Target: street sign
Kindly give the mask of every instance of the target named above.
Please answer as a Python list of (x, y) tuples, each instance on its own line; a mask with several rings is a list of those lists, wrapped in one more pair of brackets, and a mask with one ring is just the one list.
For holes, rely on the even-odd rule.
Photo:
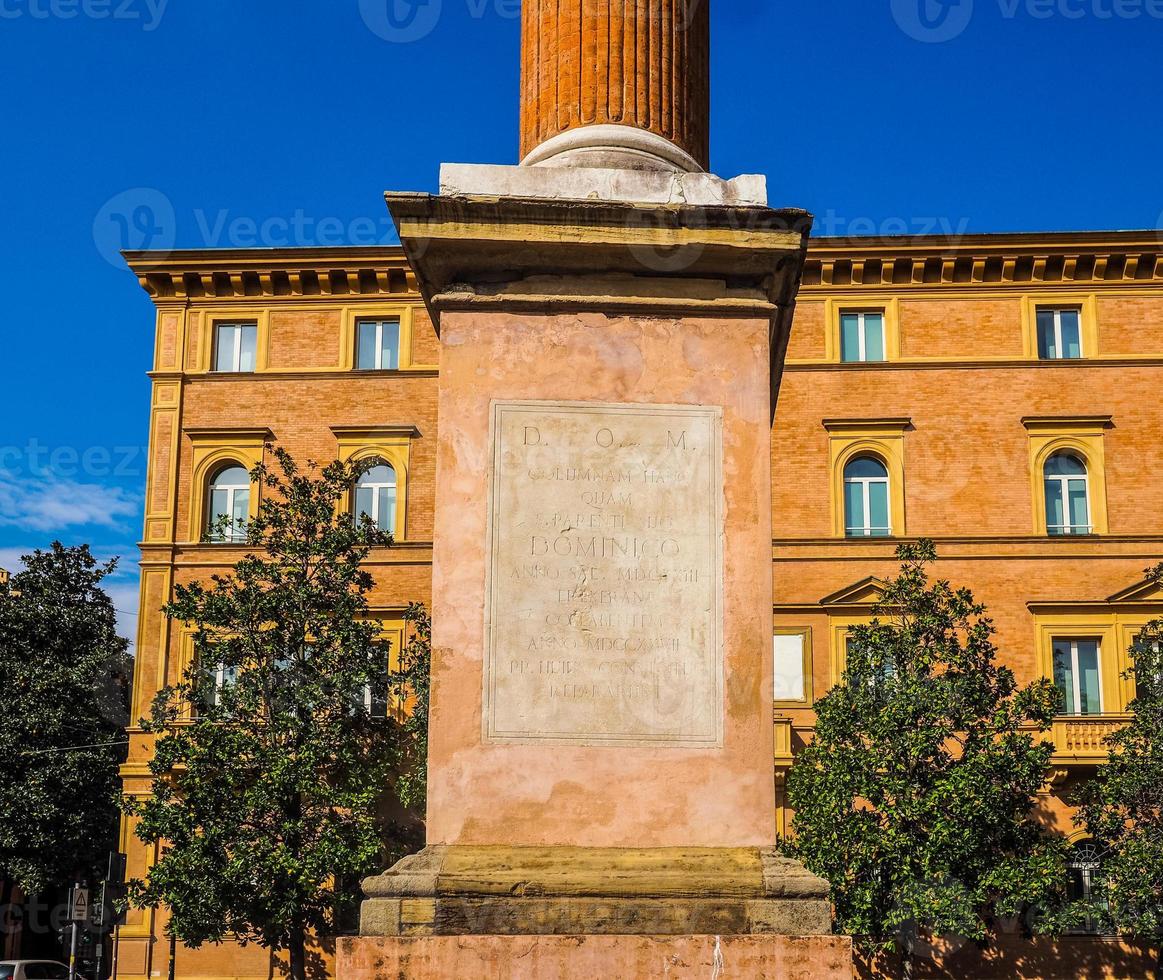
[(107, 893), (109, 889), (109, 882), (102, 882), (99, 899), (91, 903), (89, 915), (89, 923), (92, 928), (99, 932), (103, 931), (109, 916), (110, 909), (108, 903)]
[(90, 902), (89, 889), (81, 886), (74, 886), (70, 901), (70, 921), (77, 923), (82, 923), (87, 921), (89, 917)]

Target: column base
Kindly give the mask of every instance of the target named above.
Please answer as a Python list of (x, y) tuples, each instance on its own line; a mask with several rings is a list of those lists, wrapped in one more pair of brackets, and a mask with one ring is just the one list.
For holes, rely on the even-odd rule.
[(336, 976), (341, 980), (378, 980), (389, 977), (404, 980), (480, 980), (497, 977), (506, 980), (576, 980), (580, 978), (639, 978), (643, 980), (705, 980), (709, 977), (745, 977), (751, 980), (852, 980), (853, 968), (851, 938), (835, 936), (605, 936), (581, 935), (577, 936), (365, 937), (339, 939)]
[(826, 882), (808, 873), (800, 863), (760, 848), (671, 848), (645, 849), (431, 846), (363, 884), (367, 899), (362, 906), (361, 931), (362, 936), (557, 936), (828, 935), (831, 931), (831, 910)]

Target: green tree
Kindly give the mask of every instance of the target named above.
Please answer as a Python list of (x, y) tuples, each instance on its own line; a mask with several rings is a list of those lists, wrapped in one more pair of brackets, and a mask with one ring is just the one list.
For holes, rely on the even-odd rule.
[[(1091, 921), (1108, 930), (1152, 941), (1160, 953), (1155, 976), (1163, 976), (1163, 620), (1154, 620), (1141, 631), (1130, 648), (1131, 666), (1126, 675), (1134, 680), (1136, 696), (1127, 709), (1134, 714), (1127, 726), (1109, 736), (1110, 758), (1081, 789), (1081, 807), (1075, 821), (1092, 837), (1100, 855), (1100, 865), (1093, 878), (1090, 906), (1081, 910)], [(1147, 573), (1158, 582), (1163, 582), (1163, 565)]]
[(414, 602), (406, 610), (405, 621), (410, 627), (409, 638), (400, 654), (398, 671), (392, 676), (393, 694), (401, 710), (404, 733), (404, 752), (399, 769), (398, 793), (401, 804), (414, 813), (423, 813), (426, 805), (428, 731), (431, 658), (431, 620), (426, 608)]
[(67, 548), (55, 541), (51, 549), (23, 557), (25, 569), (0, 586), (0, 781), (0, 875), (31, 895), (97, 869), (117, 837), (116, 796), (119, 764), (125, 757), (124, 727), (127, 719), (127, 691), (131, 667), (127, 641), (117, 635), (115, 609), (101, 583), (115, 570), (116, 561), (100, 565), (86, 546)]
[(408, 734), (398, 712), (384, 709), (389, 700), (388, 651), (377, 640), (379, 626), (368, 618), (367, 595), (374, 582), (361, 565), (373, 546), (391, 542), (366, 519), (353, 521), (340, 506), (364, 467), (342, 462), (301, 470), (283, 449), (272, 450), (278, 468), (258, 466), (251, 477), (265, 489), (258, 515), (244, 528), (249, 552), (227, 576), (215, 576), (210, 584), (178, 586), (166, 615), (195, 627), (195, 659), (178, 684), (159, 693), (145, 728), (159, 737), (151, 765), (153, 797), (124, 805), (141, 819), (136, 832), (147, 844), (164, 843), (163, 855), (144, 881), (130, 883), (136, 905), (170, 907), (172, 934), (190, 947), (231, 938), (287, 953), (292, 980), (305, 977), (307, 936), (334, 931), (337, 912), (351, 902), (354, 881), (380, 866), (388, 840), (382, 813), (401, 767), (409, 765)]
[(911, 975), (917, 936), (957, 936), (985, 943), (995, 916), (1017, 916), (1034, 904), (1055, 908), (1065, 893), (1064, 843), (1045, 836), (1032, 816), (1036, 793), (1045, 780), (1051, 748), (1026, 730), (1046, 731), (1057, 709), (1059, 694), (1048, 680), (1020, 689), (1011, 670), (997, 664), (993, 625), (969, 591), (928, 579), (927, 568), (937, 555), (931, 541), (899, 547), (901, 571), (886, 589), (872, 623), (851, 629), (844, 680), (817, 703), (815, 739), (797, 758), (789, 777), (789, 801), (795, 812), (792, 851), (831, 884), (838, 930), (854, 935), (869, 952), (900, 952), (903, 976)]

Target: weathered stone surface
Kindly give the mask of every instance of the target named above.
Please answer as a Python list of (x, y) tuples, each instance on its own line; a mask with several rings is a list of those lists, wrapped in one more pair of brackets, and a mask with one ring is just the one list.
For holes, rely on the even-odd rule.
[(564, 742), (587, 745), (719, 746), (722, 739), (722, 411), (714, 407), (546, 402), (494, 402), (493, 409), (484, 692), (484, 735), (487, 741)]
[[(807, 873), (801, 864), (758, 848), (540, 848), (432, 846), (363, 884), (366, 895), (361, 932), (365, 935), (509, 935), (624, 934), (653, 935), (777, 933), (791, 935), (821, 935), (830, 933), (831, 917), (827, 883)], [(794, 883), (786, 890), (777, 886), (780, 879)]]
[(743, 175), (728, 180), (708, 173), (659, 172), (593, 167), (560, 168), (462, 164), (442, 164), (440, 172), (440, 194), (447, 196), (536, 198), (558, 200), (595, 200), (676, 206), (720, 207), (724, 206), (765, 207), (768, 202), (766, 178), (761, 175)]
[(638, 980), (701, 980), (715, 977), (754, 980), (852, 980), (852, 944), (848, 937), (722, 936), (712, 934), (675, 936), (489, 936), (382, 938), (343, 938), (338, 941), (338, 974), (348, 980), (380, 980), (397, 977), (412, 980), (503, 978), (507, 980), (576, 980), (580, 978), (634, 978)]

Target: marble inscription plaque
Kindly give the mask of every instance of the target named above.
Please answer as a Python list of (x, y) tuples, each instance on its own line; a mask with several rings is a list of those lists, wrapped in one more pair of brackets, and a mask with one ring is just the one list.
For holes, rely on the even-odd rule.
[(493, 407), (483, 724), (486, 741), (715, 747), (722, 741), (722, 487), (721, 410), (702, 407), (543, 402), (497, 402)]

